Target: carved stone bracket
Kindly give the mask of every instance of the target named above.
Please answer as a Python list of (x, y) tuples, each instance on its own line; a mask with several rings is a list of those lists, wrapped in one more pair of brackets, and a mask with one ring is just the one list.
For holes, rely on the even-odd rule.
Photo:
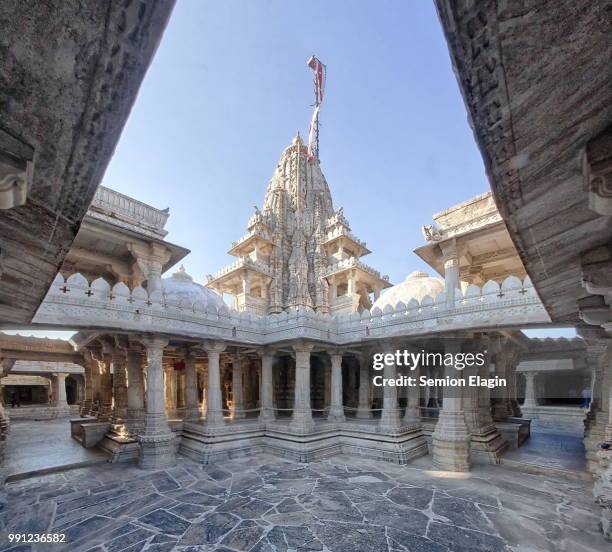
[(34, 149), (17, 138), (0, 128), (0, 209), (8, 209), (25, 204), (32, 179)]
[(599, 214), (607, 216), (612, 215), (612, 124), (600, 134), (588, 142), (583, 155), (582, 162), (585, 188), (588, 194), (589, 208)]

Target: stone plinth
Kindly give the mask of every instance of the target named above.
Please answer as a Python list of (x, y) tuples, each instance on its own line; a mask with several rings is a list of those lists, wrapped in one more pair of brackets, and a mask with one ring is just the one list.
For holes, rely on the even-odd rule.
[(433, 454), (433, 462), (436, 468), (447, 471), (469, 471), (470, 467), (470, 438), (462, 411), (456, 412), (446, 411), (442, 410), (432, 436)]

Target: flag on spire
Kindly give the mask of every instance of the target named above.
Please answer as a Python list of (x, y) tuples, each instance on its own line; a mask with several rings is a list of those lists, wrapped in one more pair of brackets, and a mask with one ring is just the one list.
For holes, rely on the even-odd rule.
[(311, 121), (309, 131), (308, 152), (310, 161), (319, 158), (319, 118), (320, 104), (322, 103), (326, 79), (326, 66), (317, 58), (313, 54), (307, 62), (308, 67), (313, 71), (314, 79), (315, 107)]

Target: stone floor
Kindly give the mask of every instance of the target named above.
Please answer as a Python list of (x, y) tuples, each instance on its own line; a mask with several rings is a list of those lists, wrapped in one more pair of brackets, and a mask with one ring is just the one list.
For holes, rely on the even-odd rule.
[(507, 452), (503, 457), (502, 462), (510, 461), (540, 466), (546, 468), (584, 473), (586, 469), (586, 453), (584, 448), (582, 435), (563, 434), (544, 431), (532, 431), (530, 437), (521, 447)]
[[(309, 464), (300, 464), (270, 456), (263, 455), (204, 466), (182, 458), (173, 469), (145, 473), (134, 466), (102, 464), (7, 484), (8, 503), (0, 514), (0, 551), (59, 550), (103, 552), (149, 552), (205, 550), (271, 552), (275, 551), (392, 552), (532, 552), (537, 551), (578, 552), (609, 551), (611, 547), (598, 532), (598, 512), (591, 498), (590, 483), (522, 473), (499, 466), (476, 467), (469, 475), (430, 471), (431, 462), (427, 456), (406, 467), (354, 457), (342, 456)], [(6, 537), (9, 533), (56, 532), (65, 534), (68, 544), (10, 547)]]
[(84, 465), (106, 461), (107, 456), (99, 451), (86, 449), (70, 437), (70, 429), (69, 418), (58, 418), (58, 419), (35, 422), (27, 420), (11, 420), (10, 433), (7, 443), (3, 467), (9, 480), (26, 476), (33, 473), (47, 472), (76, 465)]

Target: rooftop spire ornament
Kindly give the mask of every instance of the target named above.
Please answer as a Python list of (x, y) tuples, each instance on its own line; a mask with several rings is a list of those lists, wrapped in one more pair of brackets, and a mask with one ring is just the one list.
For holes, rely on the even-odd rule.
[(312, 70), (314, 77), (314, 91), (315, 97), (314, 110), (311, 121), (309, 130), (308, 149), (308, 158), (311, 163), (314, 159), (319, 160), (319, 118), (320, 106), (323, 100), (324, 89), (326, 80), (326, 66), (317, 58), (313, 54), (307, 62), (308, 67)]

